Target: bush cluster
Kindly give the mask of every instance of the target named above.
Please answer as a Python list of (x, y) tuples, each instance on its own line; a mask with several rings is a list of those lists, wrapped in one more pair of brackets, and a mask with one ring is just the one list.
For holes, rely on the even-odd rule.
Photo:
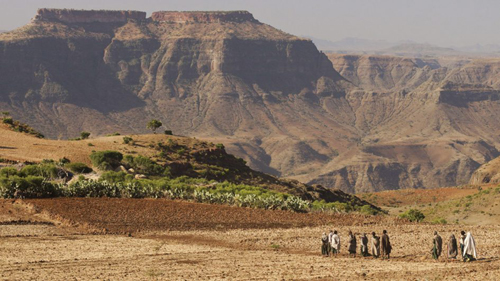
[[(66, 187), (61, 189), (60, 193), (69, 197), (109, 197), (132, 198), (163, 198), (189, 200), (205, 203), (233, 205), (243, 207), (289, 210), (299, 212), (307, 211), (310, 207), (310, 202), (297, 197), (273, 192), (260, 192), (261, 195), (257, 195), (257, 192), (242, 192), (248, 187), (244, 186), (233, 185), (235, 191), (240, 192), (229, 192), (226, 188), (218, 189), (212, 189), (204, 187), (198, 187), (182, 180), (160, 180), (156, 181), (140, 180), (110, 182), (102, 180), (98, 181), (91, 180), (87, 181), (78, 181)], [(230, 183), (222, 183), (227, 187)], [(220, 192), (220, 190), (226, 190), (226, 192)]]
[(34, 129), (28, 125), (15, 120), (14, 121), (12, 117), (4, 117), (2, 120), (3, 123), (9, 125), (9, 126), (13, 131), (30, 134), (38, 138), (44, 138), (44, 135)]
[(138, 173), (148, 175), (157, 175), (168, 176), (170, 171), (166, 168), (158, 164), (154, 161), (146, 157), (139, 155), (135, 157), (130, 155), (126, 155), (123, 160), (123, 164), (130, 168), (133, 168), (137, 174)]
[(123, 158), (123, 156), (120, 152), (107, 150), (105, 151), (95, 151), (91, 153), (90, 158), (93, 166), (103, 170), (108, 170), (117, 168), (120, 164)]
[(419, 210), (415, 209), (411, 209), (401, 214), (400, 217), (406, 219), (407, 219), (412, 222), (421, 222), (424, 218), (425, 220), (425, 215)]

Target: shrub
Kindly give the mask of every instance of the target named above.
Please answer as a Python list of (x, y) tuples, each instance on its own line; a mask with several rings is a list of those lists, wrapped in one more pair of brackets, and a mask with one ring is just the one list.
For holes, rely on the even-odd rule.
[(217, 143), (216, 146), (216, 148), (223, 150), (224, 150), (225, 147), (224, 146), (222, 143)]
[(38, 176), (42, 177), (46, 179), (55, 179), (59, 177), (58, 174), (59, 171), (57, 167), (53, 164), (40, 164), (36, 165), (28, 165), (22, 168), (20, 172), (20, 175), (24, 177), (31, 176)]
[(400, 215), (401, 218), (407, 219), (412, 222), (421, 222), (424, 218), (425, 220), (425, 216), (420, 210), (416, 209), (411, 209), (406, 212)]
[[(60, 159), (59, 159), (57, 163), (60, 166), (64, 166), (64, 165), (69, 163), (71, 162), (68, 158), (64, 157)], [(53, 161), (52, 163), (54, 163)]]
[(140, 155), (136, 157), (129, 155), (124, 156), (124, 163), (136, 170), (136, 172), (149, 175), (155, 175), (157, 176), (170, 174), (170, 168), (168, 170), (149, 158)]
[(124, 171), (117, 172), (111, 171), (107, 171), (102, 174), (99, 180), (101, 181), (105, 181), (111, 183), (122, 183), (126, 181), (126, 179), (127, 173), (123, 172)]
[(10, 125), (13, 125), (14, 122), (12, 118), (10, 117), (7, 117), (3, 118), (3, 123)]
[(59, 186), (58, 186), (46, 181), (43, 177), (37, 176), (30, 176), (24, 177), (16, 176), (12, 176), (8, 178), (0, 177), (0, 197), (5, 198), (45, 198), (59, 196), (60, 194), (60, 190)]
[(87, 139), (88, 139), (91, 134), (90, 132), (83, 131), (80, 133), (80, 137), (82, 140)]
[(130, 137), (126, 136), (124, 137), (123, 138), (123, 143), (126, 144), (133, 143), (133, 139)]
[(360, 213), (368, 215), (374, 215), (378, 214), (378, 211), (371, 206), (369, 205), (363, 205), (359, 210)]
[(75, 162), (77, 163), (68, 163), (64, 165), (64, 167), (74, 173), (78, 173), (76, 174), (82, 173), (84, 174), (92, 172), (93, 170), (85, 164), (83, 163)]
[(173, 135), (173, 134), (172, 130), (165, 130), (164, 133), (166, 135)]
[(15, 176), (18, 175), (18, 172), (16, 168), (10, 167), (6, 167), (0, 170), (0, 175), (1, 177), (5, 177), (7, 178), (11, 176)]
[(119, 166), (122, 159), (123, 159), (123, 155), (119, 152), (115, 151), (111, 151), (107, 150), (108, 151), (100, 151), (92, 152), (90, 156), (91, 162), (92, 160), (92, 165), (99, 168), (99, 169), (106, 170), (113, 169)]

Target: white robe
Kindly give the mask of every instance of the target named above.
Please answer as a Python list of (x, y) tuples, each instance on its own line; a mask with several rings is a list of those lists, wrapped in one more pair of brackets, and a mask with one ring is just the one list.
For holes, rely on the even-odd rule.
[(333, 232), (330, 232), (328, 235), (328, 241), (331, 245), (332, 241), (332, 236), (334, 235)]
[(464, 247), (463, 256), (465, 256), (467, 254), (473, 256), (476, 260), (477, 258), (476, 246), (475, 241), (470, 232), (468, 232), (464, 241)]
[(339, 251), (340, 253), (340, 238), (337, 234), (333, 234), (331, 244), (332, 248), (336, 249), (338, 253)]

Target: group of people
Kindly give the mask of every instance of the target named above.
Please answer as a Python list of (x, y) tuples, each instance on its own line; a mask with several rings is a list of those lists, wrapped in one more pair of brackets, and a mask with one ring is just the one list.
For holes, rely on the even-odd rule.
[[(384, 259), (389, 259), (392, 248), (389, 237), (386, 230), (383, 230), (382, 237), (377, 236), (375, 232), (372, 232), (371, 237), (371, 254), (374, 258), (378, 258), (380, 256)], [(327, 256), (332, 256), (336, 257), (340, 252), (340, 237), (336, 230), (330, 230), (329, 234), (323, 233), (322, 239), (322, 255)], [(355, 235), (349, 230), (348, 239), (348, 248), (349, 256), (355, 257), (357, 249), (357, 240)], [(370, 255), (369, 251), (367, 234), (364, 232), (360, 239), (360, 247), (361, 255), (365, 257)]]
[[(476, 244), (474, 238), (470, 232), (461, 231), (461, 234), (459, 242), (460, 249), (462, 258), (464, 262), (473, 261), (477, 259)], [(437, 231), (434, 231), (433, 246), (431, 252), (434, 259), (438, 260), (441, 255), (443, 246), (443, 240)], [(456, 259), (458, 255), (458, 250), (457, 241), (454, 234), (451, 234), (448, 240), (447, 247), (447, 258)]]
[[(372, 232), (371, 237), (370, 250), (368, 244), (369, 240), (366, 233), (363, 233), (360, 238), (360, 252), (363, 257), (370, 256), (370, 251), (372, 256), (375, 258), (382, 257), (382, 259), (389, 259), (392, 248), (389, 237), (386, 230), (383, 230), (382, 237), (377, 236), (375, 232)], [(329, 234), (323, 233), (321, 239), (322, 243), (321, 250), (323, 256), (331, 256), (336, 257), (340, 252), (340, 236), (336, 230), (330, 230)], [(461, 254), (464, 261), (472, 261), (477, 259), (476, 245), (475, 241), (470, 232), (466, 233), (462, 230), (459, 243)], [(432, 257), (437, 260), (441, 255), (443, 247), (443, 240), (436, 230), (434, 233), (432, 253)], [(457, 241), (453, 233), (449, 238), (447, 245), (447, 258), (457, 259), (458, 251)], [(356, 256), (357, 246), (357, 240), (355, 235), (349, 230), (348, 237), (348, 248), (349, 256), (354, 257)]]

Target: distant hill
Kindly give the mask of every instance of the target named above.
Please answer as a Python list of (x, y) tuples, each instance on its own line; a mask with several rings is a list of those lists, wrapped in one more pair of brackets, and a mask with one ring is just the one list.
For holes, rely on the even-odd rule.
[(488, 54), (497, 56), (500, 55), (500, 45), (498, 44), (488, 44), (484, 45), (478, 44), (473, 45), (460, 47), (455, 48), (460, 51), (465, 52), (480, 54)]
[(403, 56), (420, 57), (429, 56), (434, 57), (455, 55), (459, 55), (461, 53), (455, 49), (449, 48), (445, 48), (434, 45), (428, 44), (410, 43), (406, 43), (391, 47), (386, 49), (380, 50), (375, 53), (379, 54), (383, 54)]
[(393, 43), (383, 40), (373, 40), (365, 39), (350, 37), (337, 41), (332, 41), (311, 37), (305, 36), (313, 41), (320, 50), (327, 51), (339, 51), (350, 52), (357, 51), (355, 52), (371, 51), (383, 49), (391, 47), (397, 44)]

